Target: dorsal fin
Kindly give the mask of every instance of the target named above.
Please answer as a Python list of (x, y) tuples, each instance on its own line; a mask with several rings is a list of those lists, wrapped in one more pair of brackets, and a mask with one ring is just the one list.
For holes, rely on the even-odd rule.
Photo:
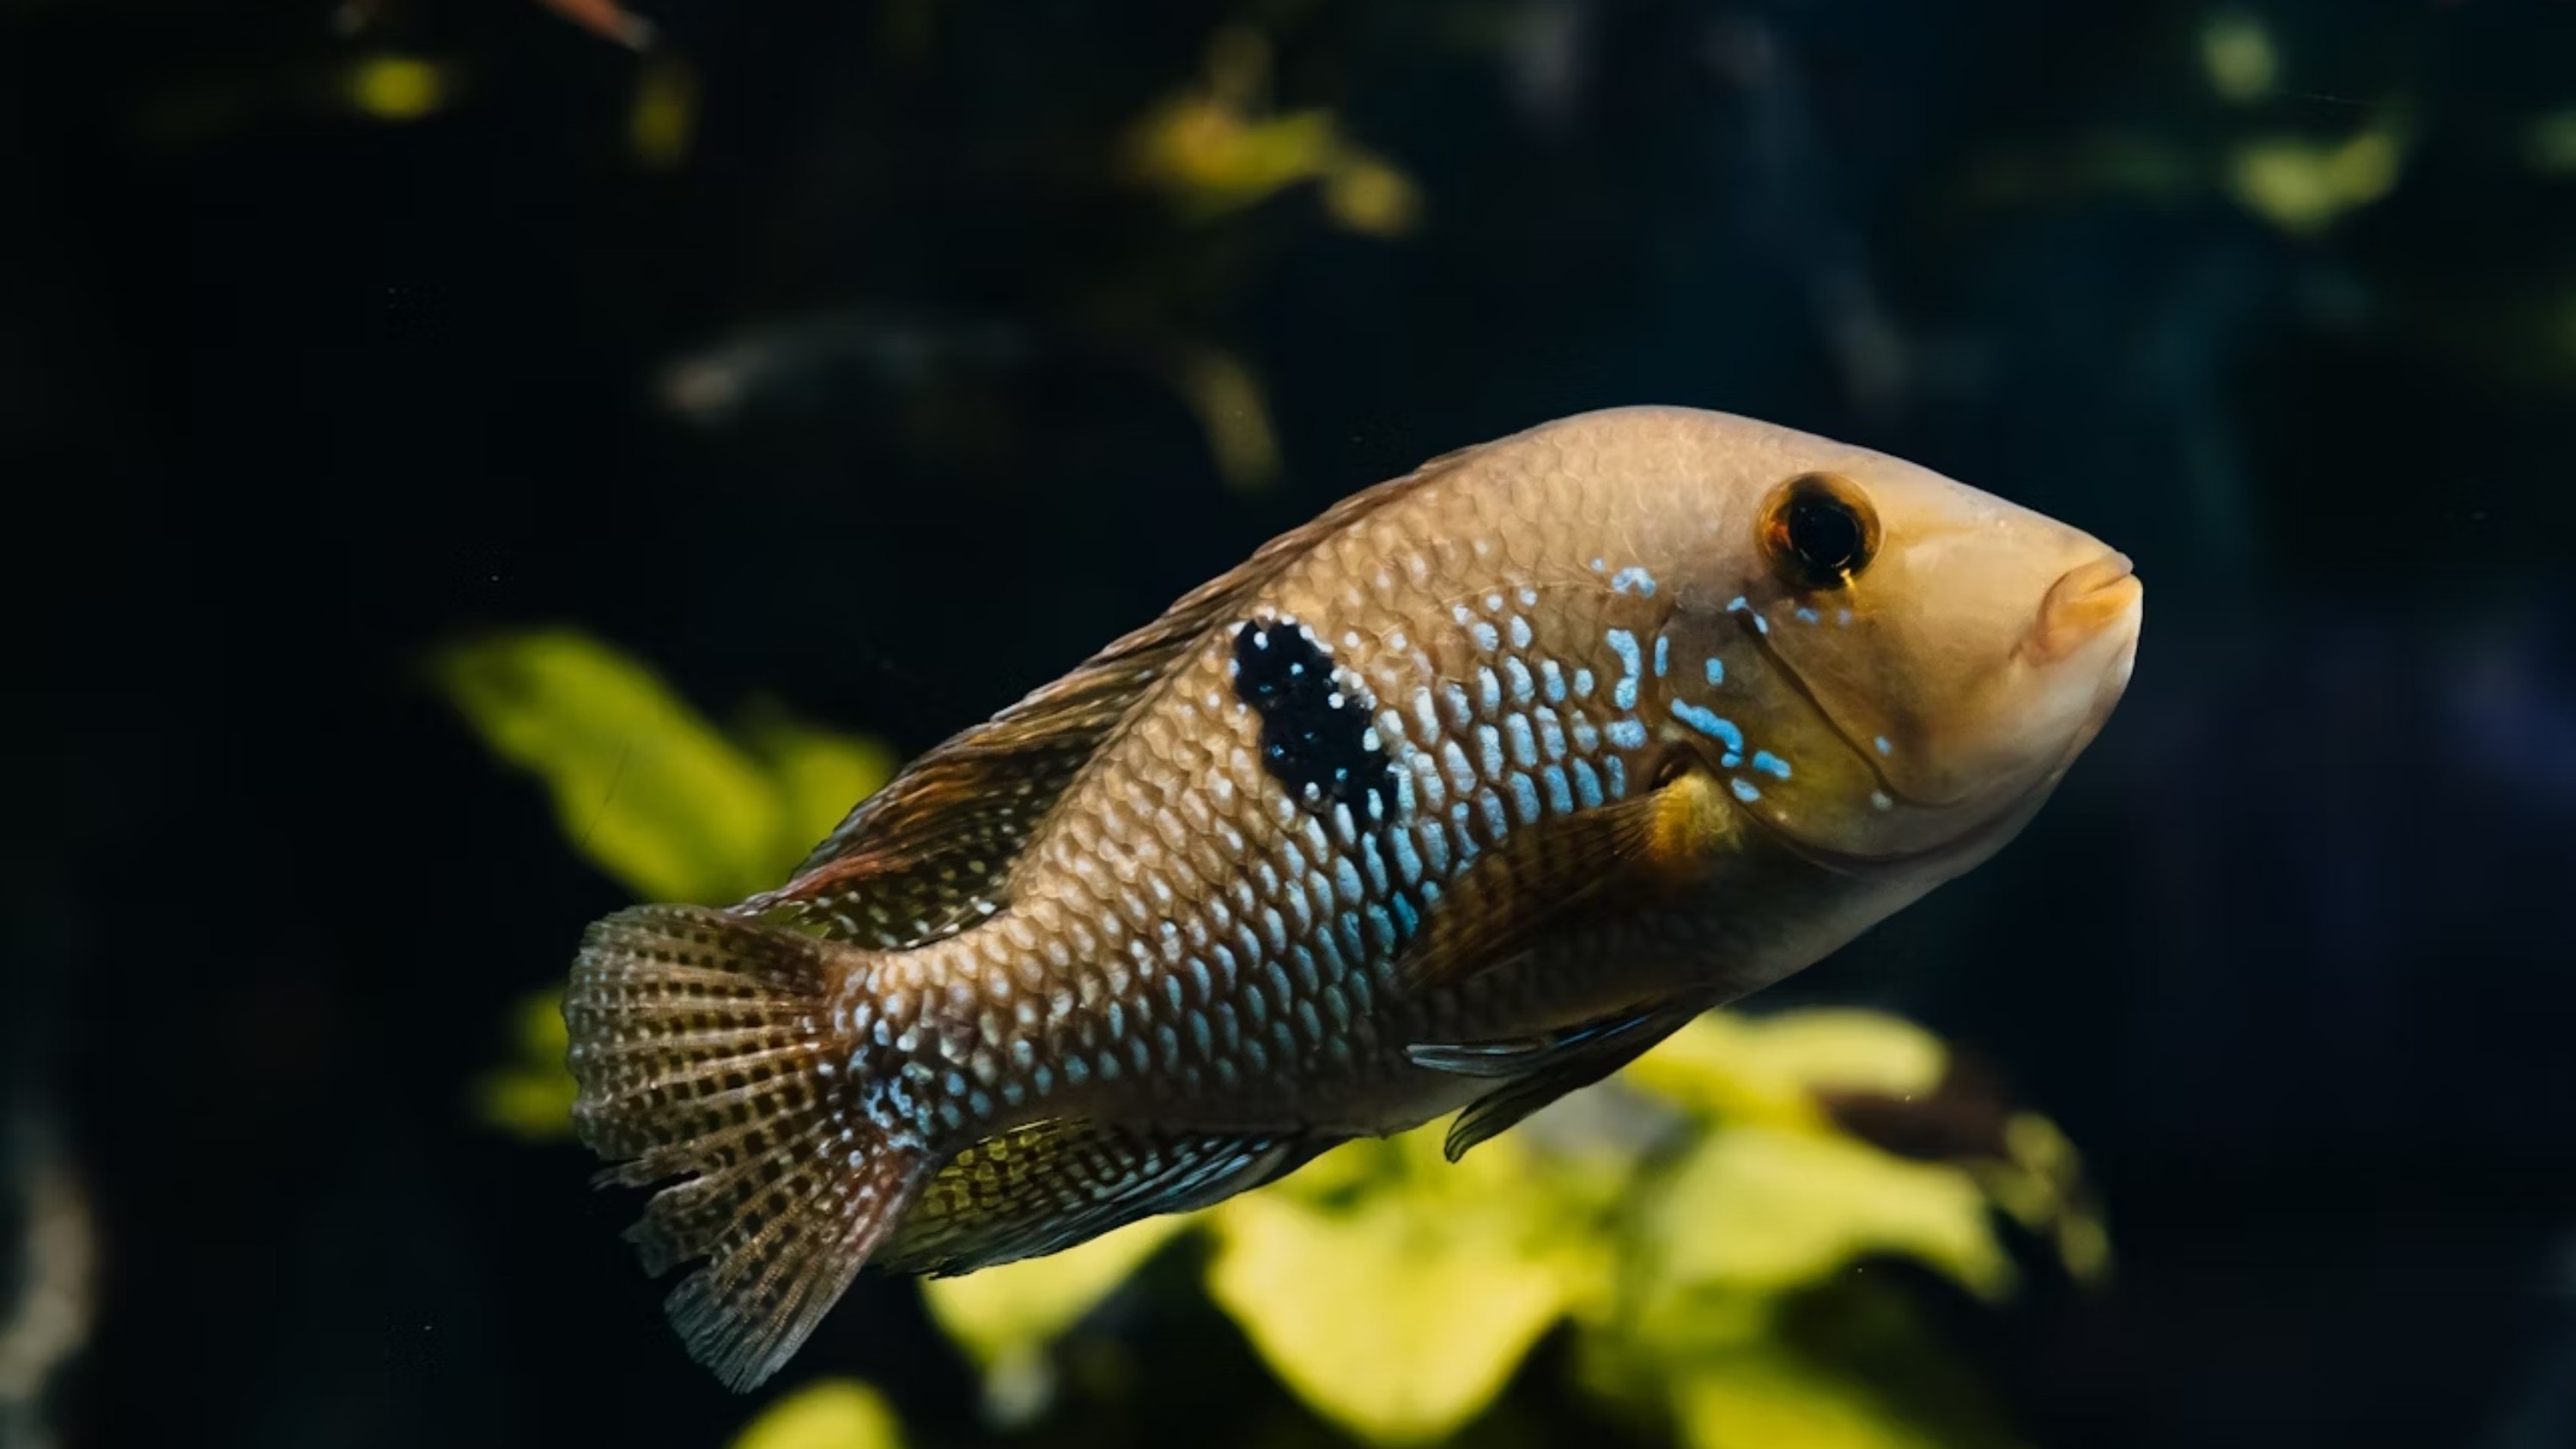
[(1033, 831), (1130, 717), (1145, 694), (1211, 630), (1241, 611), (1249, 598), (1316, 542), (1463, 463), (1490, 444), (1446, 453), (1409, 473), (1346, 497), (1307, 524), (1271, 539), (1240, 565), (1185, 595), (1155, 620), (1106, 646), (1078, 668), (922, 755), (878, 792), (861, 802), (808, 858), (788, 884), (735, 907), (750, 913), (777, 911), (827, 926), (827, 932), (888, 949), (908, 948), (952, 933), (1008, 905), (1008, 870)]

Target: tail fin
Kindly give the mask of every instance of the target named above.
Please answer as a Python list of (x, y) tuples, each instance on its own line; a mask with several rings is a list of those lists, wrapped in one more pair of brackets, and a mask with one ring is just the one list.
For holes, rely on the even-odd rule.
[(599, 1180), (637, 1186), (685, 1176), (654, 1196), (629, 1236), (651, 1274), (700, 1256), (708, 1262), (676, 1287), (666, 1306), (690, 1353), (738, 1392), (758, 1386), (792, 1357), (908, 1207), (925, 1179), (920, 1145), (893, 1139), (833, 1087), (850, 1048), (831, 1023), (829, 998), (841, 980), (841, 947), (713, 910), (648, 905), (596, 922), (586, 934), (565, 999), (570, 1066), (580, 1088), (573, 1115), (581, 1141), (617, 1165)]

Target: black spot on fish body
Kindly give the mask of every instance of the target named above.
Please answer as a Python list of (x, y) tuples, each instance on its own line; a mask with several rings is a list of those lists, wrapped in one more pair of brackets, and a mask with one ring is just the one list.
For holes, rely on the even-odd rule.
[(1372, 738), (1375, 702), (1357, 682), (1336, 682), (1331, 660), (1302, 626), (1284, 619), (1246, 621), (1235, 632), (1234, 684), (1238, 697), (1262, 719), (1262, 763), (1293, 797), (1320, 810), (1344, 803), (1363, 821), (1390, 815), (1394, 804), (1390, 760)]

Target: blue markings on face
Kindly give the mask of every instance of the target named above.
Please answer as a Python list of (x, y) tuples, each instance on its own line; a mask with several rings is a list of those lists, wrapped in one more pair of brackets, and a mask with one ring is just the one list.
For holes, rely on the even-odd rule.
[(1623, 662), (1623, 677), (1614, 689), (1613, 700), (1619, 709), (1635, 708), (1638, 690), (1638, 679), (1641, 663), (1639, 647), (1635, 636), (1625, 629), (1611, 629), (1606, 636), (1608, 644)]
[(1539, 664), (1540, 677), (1545, 696), (1550, 704), (1562, 703), (1566, 696), (1566, 683), (1560, 666), (1553, 658), (1543, 658)]
[(1795, 617), (1801, 622), (1813, 625), (1820, 622), (1820, 616), (1813, 608), (1801, 607), (1795, 611)]
[(1891, 755), (1893, 749), (1890, 742), (1885, 736), (1879, 736), (1874, 738), (1873, 744), (1878, 753), (1883, 756)]
[(1606, 563), (1604, 559), (1597, 557), (1590, 561), (1589, 566), (1593, 571), (1598, 572), (1606, 571)]
[(1754, 785), (1740, 778), (1730, 780), (1729, 784), (1732, 791), (1739, 800), (1749, 803), (1762, 799), (1762, 792)]
[(1659, 679), (1668, 673), (1669, 664), (1670, 642), (1668, 638), (1659, 635), (1655, 641), (1654, 672)]
[(1704, 706), (1685, 700), (1674, 700), (1670, 707), (1677, 718), (1694, 729), (1725, 744), (1730, 751), (1741, 752), (1744, 744), (1743, 736), (1738, 726)]
[(1637, 749), (1643, 747), (1647, 739), (1646, 731), (1642, 723), (1632, 718), (1622, 718), (1609, 724), (1604, 732), (1606, 737), (1613, 746), (1623, 749)]
[(1578, 668), (1573, 678), (1573, 691), (1577, 698), (1589, 698), (1593, 692), (1594, 678), (1589, 668)]
[(1722, 686), (1725, 680), (1725, 662), (1719, 657), (1710, 657), (1705, 662), (1705, 673), (1707, 681), (1711, 686)]
[[(1651, 597), (1657, 592), (1657, 583), (1645, 568), (1633, 566), (1621, 569), (1612, 579), (1613, 592), (1626, 593), (1633, 587), (1640, 596)], [(1597, 561), (1595, 567), (1600, 567)]]
[(1791, 777), (1791, 768), (1788, 762), (1766, 751), (1757, 751), (1752, 758), (1752, 765), (1754, 769), (1770, 774), (1779, 779), (1785, 780)]

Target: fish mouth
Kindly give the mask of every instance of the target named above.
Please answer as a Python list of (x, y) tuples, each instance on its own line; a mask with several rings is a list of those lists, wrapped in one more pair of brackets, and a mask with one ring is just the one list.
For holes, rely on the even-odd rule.
[(2019, 648), (2026, 658), (2040, 665), (2054, 664), (2076, 653), (2137, 609), (2143, 598), (2143, 585), (2136, 577), (2131, 559), (2116, 550), (2062, 574), (2043, 597), (2035, 622)]

